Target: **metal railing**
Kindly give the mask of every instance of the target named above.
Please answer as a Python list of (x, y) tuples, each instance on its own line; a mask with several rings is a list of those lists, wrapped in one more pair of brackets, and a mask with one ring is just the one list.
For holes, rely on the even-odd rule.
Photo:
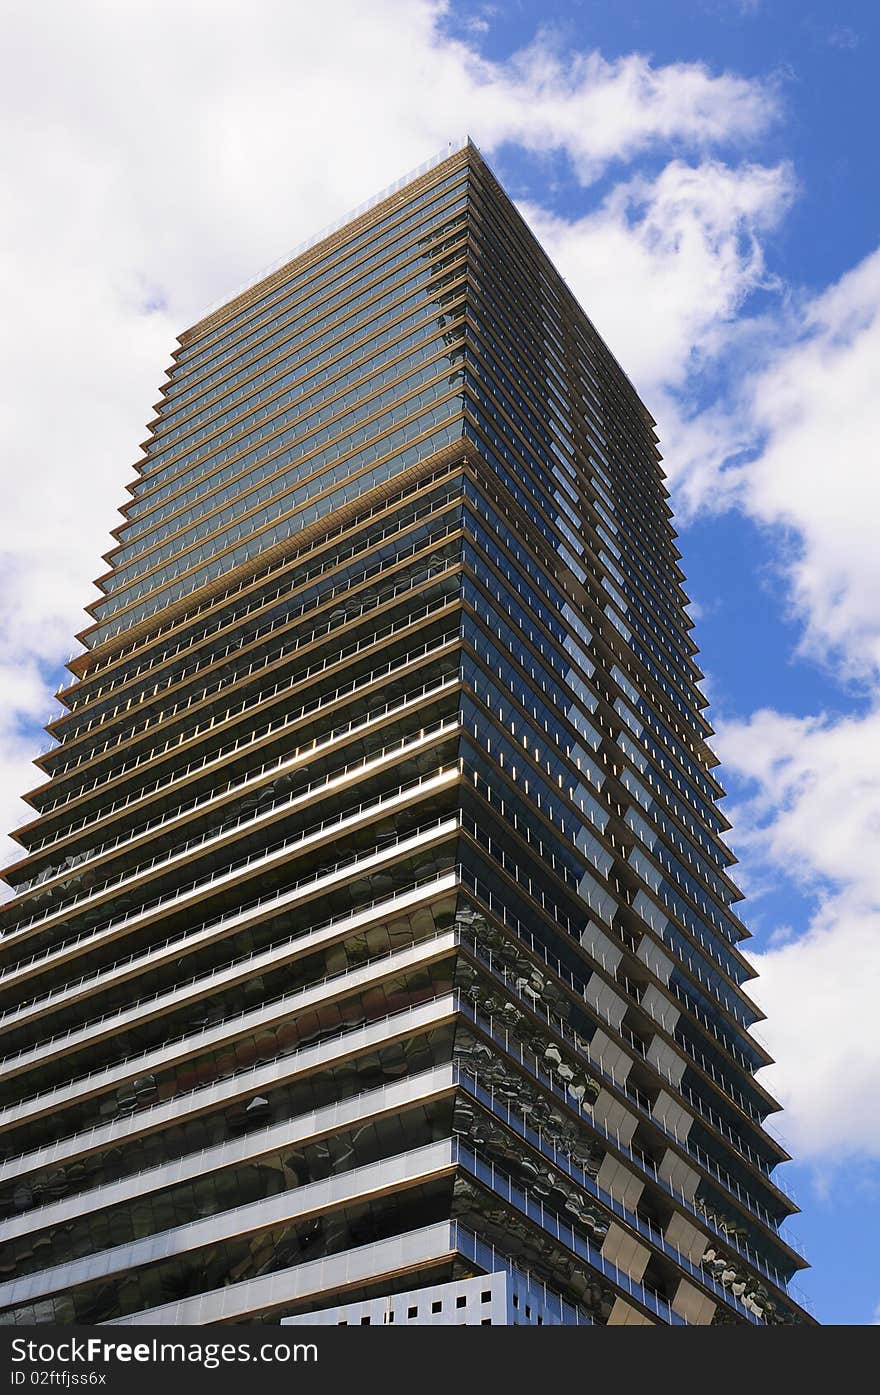
[(652, 1245), (670, 1258), (701, 1285), (707, 1287), (726, 1303), (745, 1314), (749, 1321), (755, 1323), (760, 1320), (731, 1292), (669, 1241), (659, 1227), (617, 1198), (613, 1192), (600, 1186), (596, 1180), (538, 1130), (531, 1128), (522, 1114), (516, 1112), (504, 1101), (497, 1098), (491, 1086), (484, 1087), (480, 1082), (479, 1072), (457, 1065), (456, 1080), (472, 1093), (475, 1100), (482, 1104), (540, 1153), (569, 1176), (583, 1190), (598, 1201), (606, 1210), (632, 1228)]
[[(267, 899), (289, 900), (306, 887), (313, 887), (337, 877), (342, 870), (353, 871), (421, 846), (432, 833), (447, 829), (451, 831), (459, 826), (455, 815), (440, 817), (416, 829), (402, 840), (392, 842), (382, 849), (373, 851), (365, 857), (342, 860), (296, 883)], [(120, 1009), (115, 1009), (83, 1024), (79, 1023), (57, 1036), (44, 1039), (37, 1045), (0, 1059), (0, 1075), (16, 1068), (16, 1063), (28, 1056), (34, 1057), (34, 1064), (40, 1064), (46, 1053), (57, 1054), (60, 1043), (79, 1033), (85, 1034), (113, 1019), (123, 1020), (147, 1004), (156, 1002), (170, 990), (160, 989)], [(237, 966), (225, 965), (174, 988), (168, 996), (173, 996), (192, 983), (208, 984), (220, 974), (228, 973)], [(433, 774), (416, 783), (427, 783), (437, 779)], [(175, 1041), (185, 1039), (190, 1033), (182, 1033)], [(233, 914), (238, 917), (243, 913), (240, 907)], [(257, 854), (253, 860), (262, 860), (264, 854)], [(258, 909), (262, 902), (257, 902), (250, 910)], [(198, 929), (204, 928), (210, 922), (204, 922)], [(222, 922), (231, 916), (217, 918)], [(371, 810), (376, 806), (366, 805)]]
[[(238, 752), (287, 727), (295, 725), (306, 717), (360, 691), (397, 672), (403, 672), (414, 663), (428, 656), (439, 655), (458, 639), (460, 631), (456, 628), (407, 652), (403, 655), (363, 674), (274, 719), (256, 727), (243, 736), (194, 761), (112, 803), (93, 815), (85, 815), (78, 821), (32, 845), (32, 854), (63, 840), (86, 827), (92, 827), (133, 803), (137, 803), (161, 789), (166, 789), (185, 780), (189, 776), (214, 764), (226, 761)], [(105, 782), (99, 778), (70, 798), (77, 798)], [(126, 770), (140, 764), (139, 760), (110, 777), (115, 779)], [(291, 687), (303, 681), (302, 675), (298, 675)], [(237, 716), (244, 706), (231, 714)]]
[[(275, 1056), (228, 1077), (236, 1082), (236, 1094), (243, 1095), (258, 1087), (261, 1077), (269, 1070), (273, 1079), (277, 1078), (277, 1066), (283, 1059), (294, 1069), (299, 1058), (325, 1051), (334, 1041), (341, 1044), (357, 1032), (378, 1040), (389, 1026), (406, 1020), (430, 1007), (435, 1007), (442, 1013), (460, 1011), (524, 1067), (546, 1089), (582, 1118), (587, 1129), (596, 1131), (688, 1212), (782, 1291), (786, 1292), (786, 1280), (760, 1256), (738, 1238), (723, 1231), (692, 1202), (689, 1197), (660, 1175), (654, 1161), (622, 1139), (617, 1131), (613, 1133), (552, 1077), (536, 1056), (520, 1043), (511, 1044), (509, 1034), (478, 1013), (457, 989), (442, 998), (423, 1005), (388, 1014), (365, 1025), (346, 1027), (316, 1047), (309, 1046)], [(31, 1150), (3, 1159), (4, 1170), (11, 1167), (21, 1176), (27, 1176), (28, 1168), (19, 1166), (24, 1159), (46, 1157), (38, 1166), (44, 1166), (63, 1153), (65, 1143), (76, 1143), (76, 1156), (85, 1156), (96, 1146), (119, 1146), (120, 1139), (113, 1134), (115, 1125), (102, 1122), (85, 1131), (80, 1130), (36, 1151)], [(212, 1081), (175, 1094), (151, 1109), (174, 1107), (174, 1117), (180, 1118), (187, 1099), (215, 1090), (219, 1081)], [(129, 1127), (132, 1119), (143, 1119), (145, 1127), (149, 1126), (150, 1108), (115, 1121), (122, 1127)], [(463, 1076), (476, 1076), (473, 1067), (458, 1064)], [(634, 1215), (610, 1193), (614, 1209), (621, 1205), (630, 1218)], [(652, 1227), (642, 1218), (637, 1218), (649, 1230), (641, 1232), (651, 1237)], [(257, 1085), (248, 1085), (249, 1077), (253, 1077)], [(490, 1091), (497, 1112), (500, 1107)]]
[[(766, 1210), (700, 1147), (681, 1135), (663, 1119), (654, 1113), (648, 1100), (600, 1056), (598, 1060), (590, 1054), (588, 1044), (561, 1019), (553, 1017), (545, 1008), (529, 1003), (531, 1010), (540, 1017), (563, 1039), (577, 1057), (581, 1058), (619, 1095), (626, 1099), (644, 1119), (674, 1142), (676, 1146), (689, 1156), (747, 1211), (761, 1221), (767, 1228), (776, 1233), (777, 1223)], [(477, 951), (476, 956), (503, 982), (508, 990), (525, 1001), (522, 995), (486, 957)], [(509, 1033), (503, 1028), (505, 1042), (509, 1041)]]
[[(214, 612), (219, 605), (287, 567), (293, 562), (323, 547), (334, 539), (375, 517), (391, 511), (405, 500), (446, 478), (458, 467), (458, 462), (452, 461), (396, 491), (332, 528), (328, 527), (315, 537), (301, 544), (294, 555), (279, 557), (242, 577), (221, 592), (213, 592), (207, 599), (200, 601), (194, 596), (190, 596), (193, 605), (182, 613), (174, 614), (168, 623), (150, 629), (148, 633), (136, 637), (133, 642), (115, 649), (105, 657), (97, 660), (82, 680), (62, 691), (66, 694), (79, 691), (96, 676), (131, 654), (152, 647), (163, 635), (191, 622), (204, 612)], [(105, 690), (98, 688), (98, 695)], [(182, 641), (184, 648), (188, 641)]]
[[(91, 845), (79, 854), (69, 857), (64, 867), (54, 871), (43, 880), (19, 885), (17, 894), (47, 887), (49, 883), (114, 851), (137, 842), (148, 833), (153, 834), (187, 814), (210, 806), (236, 790), (245, 791), (265, 774), (293, 767), (307, 755), (331, 747), (343, 737), (361, 730), (365, 731), (382, 718), (406, 711), (428, 694), (443, 695), (460, 681), (457, 672), (450, 676), (412, 690), (397, 702), (389, 701), (372, 710), (365, 716), (351, 719), (286, 754), (250, 770), (239, 780), (232, 779), (212, 786), (210, 794), (187, 801), (151, 821), (147, 821), (97, 845)], [(292, 720), (301, 720), (303, 708), (278, 721), (277, 727), (289, 725)], [(255, 734), (246, 740), (241, 739), (232, 745), (233, 752), (257, 740)], [(225, 758), (225, 751), (205, 759), (210, 761)], [(270, 724), (269, 731), (277, 724)]]
[[(107, 894), (131, 884), (137, 885), (141, 878), (163, 867), (172, 868), (178, 861), (214, 844), (221, 844), (237, 831), (256, 826), (270, 815), (294, 808), (307, 797), (317, 797), (359, 768), (365, 771), (396, 753), (405, 756), (415, 743), (432, 734), (441, 735), (458, 727), (457, 721), (451, 723), (440, 721), (434, 725), (360, 760), (333, 770), (322, 779), (295, 793), (283, 795), (256, 813), (249, 811), (219, 828), (209, 829), (166, 852), (160, 853), (104, 882), (89, 887), (63, 903), (55, 910), (21, 923), (7, 932), (12, 943), (17, 932), (47, 923), (62, 914), (67, 917), (78, 907), (103, 898)], [(217, 870), (221, 872), (237, 865), (230, 863)], [(269, 852), (280, 844), (271, 844), (262, 851)], [(311, 830), (305, 829), (300, 837)], [(0, 1013), (0, 1022), (5, 1014)]]
[[(156, 682), (152, 690), (138, 693), (109, 711), (98, 713), (64, 742), (65, 746), (79, 739), (94, 728), (103, 726), (136, 705), (147, 702), (158, 693), (187, 681), (204, 669), (221, 662), (231, 654), (240, 653), (245, 644), (252, 645), (279, 629), (294, 622), (309, 610), (318, 609), (424, 551), (430, 551), (460, 528), (461, 524), (453, 523), (437, 530), (383, 561), (366, 568), (354, 578), (350, 577), (294, 610), (287, 610), (247, 634), (239, 633), (221, 649), (215, 650), (169, 676), (167, 684)], [(296, 589), (309, 585), (316, 576), (338, 570), (346, 559), (335, 556), (307, 574), (296, 578)], [(372, 537), (358, 547), (349, 549), (349, 553), (361, 552), (372, 553), (382, 540)], [(191, 651), (194, 642), (191, 637), (186, 643), (177, 646), (185, 652)], [(287, 595), (291, 587), (280, 588), (273, 601)], [(254, 609), (264, 609), (273, 602), (263, 598)], [(234, 620), (238, 626), (247, 614), (247, 610)], [(127, 675), (126, 681), (133, 681), (137, 673)], [(163, 663), (174, 655), (165, 654)]]
[[(613, 1146), (623, 1156), (633, 1163), (642, 1174), (673, 1198), (703, 1226), (713, 1231), (726, 1245), (735, 1250), (750, 1264), (757, 1268), (778, 1287), (784, 1290), (788, 1281), (737, 1236), (727, 1234), (691, 1200), (687, 1194), (661, 1175), (654, 1160), (622, 1137), (619, 1132), (598, 1119), (549, 1073), (538, 1057), (520, 1042), (511, 1039), (505, 1026), (496, 1027), (491, 1020), (476, 1011), (473, 1005), (457, 990), (457, 1010), (467, 1017), (487, 1036), (572, 1111), (581, 1116), (587, 1125)], [(785, 1245), (793, 1246), (792, 1237), (780, 1238)], [(595, 1064), (587, 1057), (590, 1066)]]
[[(296, 634), (289, 645), (281, 645), (275, 653), (265, 652), (238, 673), (224, 675), (169, 708), (149, 715), (128, 730), (83, 753), (76, 759), (59, 766), (52, 773), (53, 779), (62, 780), (81, 765), (98, 759), (109, 750), (124, 744), (158, 724), (164, 725), (228, 686), (242, 683), (257, 673), (263, 671), (282, 658), (291, 658), (317, 640), (341, 628), (333, 615), (307, 633)], [(360, 605), (346, 611), (344, 625), (359, 620), (398, 598), (452, 572), (459, 565), (457, 558), (444, 559), (444, 565), (435, 567), (376, 594)], [(347, 594), (356, 588), (349, 585), (341, 585), (314, 604), (303, 603), (298, 613), (269, 622), (267, 632), (282, 628), (312, 610), (321, 609), (338, 595)], [(370, 643), (406, 627), (404, 622), (396, 622), (375, 633)], [(436, 604), (424, 606), (405, 620), (409, 625), (432, 609), (438, 608)], [(349, 654), (350, 646), (326, 662), (332, 663)], [(61, 754), (66, 747), (54, 747), (50, 754)], [(362, 640), (352, 652), (358, 652), (366, 643)], [(241, 646), (232, 645), (233, 652)], [(450, 527), (449, 533), (458, 531)]]
[[(199, 633), (187, 635), (170, 648), (163, 648), (159, 655), (133, 669), (128, 668), (84, 698), (84, 706), (135, 680), (143, 673), (167, 663), (179, 653), (191, 651), (194, 645), (232, 624), (238, 625), (252, 613), (266, 608), (289, 593), (292, 588), (303, 585), (351, 560), (360, 553), (371, 550), (450, 505), (450, 497), (433, 502), (411, 512), (403, 521), (358, 538), (342, 551), (334, 551), (331, 556), (301, 575), (296, 568), (297, 561), (318, 547), (322, 547), (346, 529), (339, 528), (315, 541), (295, 556), (259, 574), (258, 579), (283, 566), (294, 567), (294, 580), (287, 580), (270, 593), (261, 593), (243, 608), (233, 610), (231, 615), (216, 615), (212, 623), (207, 623)], [(394, 500), (368, 511), (366, 519), (399, 505), (414, 489), (410, 489)], [(218, 597), (213, 597), (208, 609), (209, 615), (215, 612), (225, 599), (243, 589), (243, 584)], [(426, 485), (446, 477), (446, 471), (428, 477)], [(77, 703), (60, 720), (75, 714), (79, 707)], [(162, 630), (150, 636), (150, 644), (162, 634)], [(198, 615), (206, 606), (200, 606), (193, 614)], [(255, 584), (255, 578), (248, 578), (247, 585)]]
[[(466, 868), (462, 868), (462, 880), (496, 917), (502, 920), (533, 953), (588, 1007), (589, 1011), (598, 1015), (636, 1054), (637, 1060), (644, 1060), (684, 1098), (745, 1157), (766, 1175), (768, 1166), (720, 1116), (688, 1086), (657, 1060), (647, 1058), (644, 1044), (614, 1015), (588, 996), (587, 984), (576, 976), (557, 958), (548, 952), (485, 884)], [(608, 964), (602, 951), (596, 947), (589, 950), (590, 955), (599, 963), (613, 981), (635, 997), (635, 985), (614, 966)], [(545, 1008), (521, 992), (514, 983), (512, 989), (537, 1012), (548, 1012)], [(478, 955), (488, 953), (491, 962), (492, 951), (483, 951), (476, 936), (471, 932)], [(500, 972), (508, 979), (508, 975), (502, 959)]]

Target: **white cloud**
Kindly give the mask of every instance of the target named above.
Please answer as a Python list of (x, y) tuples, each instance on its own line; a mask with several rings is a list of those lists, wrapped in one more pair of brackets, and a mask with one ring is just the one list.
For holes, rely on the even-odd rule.
[(742, 141), (759, 134), (778, 111), (778, 99), (771, 84), (758, 84), (731, 74), (712, 75), (704, 65), (678, 63), (656, 69), (644, 55), (634, 54), (609, 63), (599, 53), (560, 55), (555, 51), (552, 33), (545, 32), (513, 62), (511, 73), (481, 97), (486, 103), (479, 116), (490, 119), (487, 130), (492, 146), (503, 140), (516, 140), (531, 151), (565, 148), (584, 184), (596, 177), (608, 163), (630, 158), (644, 149), (683, 140), (705, 152), (720, 142)]
[(880, 710), (843, 718), (795, 718), (764, 709), (747, 721), (722, 726), (715, 742), (725, 768), (747, 782), (748, 797), (730, 816), (734, 819), (736, 847), (751, 875), (789, 878), (815, 897), (816, 908), (806, 932), (752, 956), (760, 976), (751, 989), (767, 1016), (761, 1030), (777, 1063), (765, 1072), (766, 1083), (787, 1107), (781, 1125), (797, 1156), (833, 1168), (851, 1154), (880, 1158), (880, 1112), (877, 1108), (877, 1081), (880, 1074), (880, 865), (874, 853), (880, 838)]
[(821, 902), (805, 935), (753, 957), (759, 976), (753, 994), (768, 1016), (760, 1031), (777, 1063), (761, 1075), (785, 1108), (780, 1125), (797, 1160), (822, 1163), (835, 1169), (853, 1155), (880, 1159), (880, 1117), (876, 1106), (880, 1051), (877, 999), (880, 982), (880, 911), (867, 909), (845, 895)]
[(837, 25), (827, 32), (826, 43), (831, 47), (846, 51), (853, 50), (859, 46), (861, 39), (857, 31), (848, 25)]
[[(880, 438), (880, 402), (876, 366), (880, 359), (880, 251), (874, 252), (820, 294), (799, 296), (780, 286), (775, 313), (737, 314), (752, 289), (774, 285), (764, 270), (759, 233), (781, 215), (794, 189), (787, 170), (760, 168), (754, 179), (744, 167), (721, 170), (717, 182), (732, 216), (714, 225), (712, 193), (662, 217), (667, 237), (647, 240), (639, 223), (627, 231), (617, 226), (617, 263), (640, 282), (641, 299), (651, 317), (652, 333), (640, 348), (637, 304), (624, 298), (614, 311), (614, 287), (597, 286), (588, 305), (605, 306), (625, 363), (635, 363), (654, 390), (647, 393), (658, 421), (678, 517), (735, 506), (771, 533), (782, 606), (801, 624), (800, 655), (823, 663), (842, 683), (872, 681), (880, 671), (880, 549), (876, 544), (880, 497), (877, 443)], [(708, 402), (698, 400), (703, 370), (723, 357), (726, 380)], [(679, 250), (671, 251), (680, 223), (688, 230)], [(700, 190), (705, 168), (692, 171), (694, 191)]]
[(709, 358), (715, 357), (724, 343), (724, 332), (750, 293), (768, 282), (760, 240), (761, 233), (776, 225), (794, 195), (794, 178), (788, 165), (768, 167), (745, 164), (734, 168), (709, 160), (695, 166), (673, 159), (653, 181), (638, 177), (617, 185), (597, 210), (576, 221), (567, 221), (534, 207), (524, 210), (532, 226), (640, 390), (654, 403), (657, 393), (684, 389)]
[[(1, 163), (6, 205), (0, 231), (0, 285), (8, 332), (0, 352), (6, 403), (1, 420), (4, 504), (0, 565), (5, 602), (0, 622), (0, 667), (17, 664), (34, 677), (33, 700), (8, 711), (1, 735), (0, 831), (31, 816), (15, 795), (38, 781), (23, 765), (30, 724), (45, 721), (47, 687), (69, 650), (120, 503), (176, 332), (289, 247), (430, 154), (465, 127), (488, 152), (511, 140), (537, 153), (565, 152), (582, 180), (593, 179), (609, 164), (669, 146), (703, 156), (711, 144), (748, 141), (778, 114), (772, 87), (689, 63), (656, 67), (638, 54), (610, 63), (593, 53), (561, 54), (546, 34), (507, 64), (492, 63), (443, 28), (448, 8), (438, 0), (328, 0), (316, 9), (272, 0), (251, 7), (234, 0), (187, 6), (159, 0), (148, 8), (95, 0), (54, 8), (50, 25), (38, 6), (14, 0), (5, 9), (0, 115), (7, 132)], [(778, 205), (785, 176), (750, 166), (737, 174), (707, 160), (691, 171), (678, 159), (652, 184), (632, 180), (613, 195), (588, 233), (597, 256), (622, 257), (631, 271), (617, 305), (633, 304), (654, 267), (671, 359), (680, 366), (692, 335), (709, 335), (711, 312), (725, 317), (761, 264), (751, 233)], [(625, 308), (618, 323), (622, 343), (634, 316)], [(710, 299), (710, 314), (699, 314), (694, 298)]]
[(745, 508), (760, 522), (787, 532), (790, 546), (785, 567), (792, 603), (804, 626), (804, 650), (842, 667), (848, 676), (865, 679), (880, 668), (880, 550), (877, 546), (877, 521), (880, 517), (880, 472), (877, 467), (877, 443), (880, 438), (880, 394), (877, 390), (877, 365), (880, 360), (880, 252), (875, 252), (799, 312), (791, 343), (778, 349), (750, 385), (745, 404), (761, 447), (752, 463), (740, 468), (738, 483)]

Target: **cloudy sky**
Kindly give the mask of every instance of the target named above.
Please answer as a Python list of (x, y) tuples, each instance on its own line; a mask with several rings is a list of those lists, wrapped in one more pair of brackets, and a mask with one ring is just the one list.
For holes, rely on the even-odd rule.
[(0, 831), (26, 819), (18, 794), (39, 782), (30, 765), (83, 616), (177, 333), (307, 237), (466, 132), (480, 146), (659, 420), (710, 698), (760, 981), (754, 994), (769, 1016), (760, 1033), (778, 1060), (766, 1080), (787, 1105), (779, 1128), (798, 1160), (779, 1173), (803, 1207), (792, 1228), (815, 1265), (802, 1287), (822, 1321), (880, 1321), (880, 1091), (880, 704), (876, 695), (880, 654), (880, 248), (876, 169), (878, 8), (872, 0), (448, 0), (130, 0), (2, 0), (0, 318), (2, 516), (0, 526)]

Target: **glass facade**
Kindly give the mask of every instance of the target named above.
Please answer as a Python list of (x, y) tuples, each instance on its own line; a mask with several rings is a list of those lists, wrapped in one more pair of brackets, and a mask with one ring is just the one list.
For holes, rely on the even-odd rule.
[(777, 1106), (754, 1075), (769, 1058), (758, 1040), (718, 780), (653, 422), (625, 375), (469, 142), (183, 335), (135, 479), (45, 754), (0, 921), (0, 1321), (33, 1323), (400, 1320), (476, 1321), (486, 1292), (505, 1322), (778, 1325), (810, 1321), (791, 1291), (801, 1259), (784, 1223), (795, 1209), (773, 1175), (787, 1155), (763, 1125)]

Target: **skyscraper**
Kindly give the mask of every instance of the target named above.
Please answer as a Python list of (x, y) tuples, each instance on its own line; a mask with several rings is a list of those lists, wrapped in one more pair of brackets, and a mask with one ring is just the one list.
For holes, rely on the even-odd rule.
[(754, 1074), (769, 1058), (756, 1038), (725, 829), (653, 418), (473, 146), (466, 142), (182, 335), (71, 674), (30, 801), (0, 944), (0, 1320), (38, 1323), (320, 1321), (774, 1324), (807, 1320), (786, 1289), (802, 1261), (779, 1227), (795, 1209), (772, 1177), (785, 1152), (762, 1125), (776, 1106)]

